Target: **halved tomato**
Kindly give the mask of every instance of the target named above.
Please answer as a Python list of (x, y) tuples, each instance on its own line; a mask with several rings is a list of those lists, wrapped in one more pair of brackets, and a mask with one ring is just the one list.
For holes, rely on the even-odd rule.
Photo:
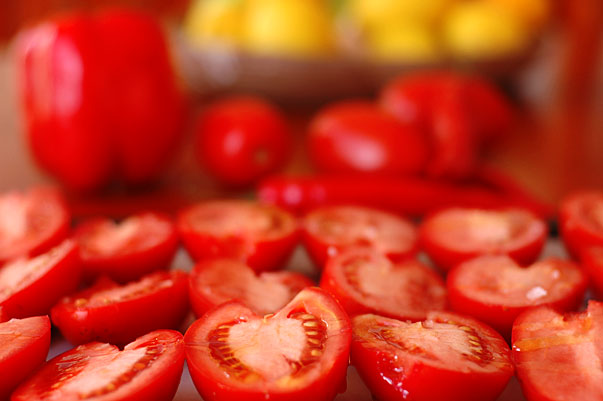
[(159, 330), (147, 334), (130, 343), (122, 350), (113, 345), (95, 342), (79, 346), (55, 357), (44, 365), (30, 378), (18, 387), (12, 396), (11, 401), (47, 400), (52, 401), (76, 401), (92, 399), (96, 401), (164, 401), (173, 399), (179, 384), (184, 364), (184, 345), (182, 336), (179, 332), (168, 330)]
[(15, 318), (22, 318), (47, 314), (51, 307), (63, 296), (76, 290), (81, 278), (81, 264), (76, 243), (71, 240), (65, 240), (64, 242), (41, 255), (31, 258), (23, 258), (12, 261), (0, 268), (0, 304), (8, 316)]
[(285, 401), (331, 401), (345, 384), (351, 337), (350, 321), (343, 309), (329, 294), (317, 288), (303, 289), (288, 305), (275, 314), (261, 317), (239, 302), (229, 302), (203, 316), (190, 327), (185, 336), (187, 363), (197, 389), (205, 401), (230, 401), (235, 400), (258, 401), (268, 400)]
[(513, 326), (513, 357), (518, 377), (521, 383), (524, 395), (530, 401), (563, 401), (567, 400), (596, 401), (603, 399), (603, 368), (601, 364), (601, 351), (603, 347), (603, 303), (590, 300), (587, 310), (581, 313), (562, 314), (548, 307), (543, 307), (527, 311), (517, 318)]
[(582, 251), (582, 264), (590, 279), (590, 282), (595, 291), (597, 298), (600, 299), (603, 297), (603, 247), (591, 247)]
[(238, 200), (223, 200), (199, 203), (183, 211), (179, 214), (177, 225), (183, 244), (191, 256), (196, 260), (215, 258), (231, 258), (240, 260), (244, 262), (256, 271), (276, 270), (285, 266), (298, 241), (298, 229), (295, 217), (283, 210), (274, 206), (248, 201)]
[(537, 259), (545, 243), (547, 235), (547, 225), (530, 212), (522, 209), (487, 210), (483, 209), (449, 208), (435, 213), (427, 218), (420, 228), (420, 235), (421, 245), (432, 261), (445, 271), (449, 270), (461, 262), (486, 254), (506, 254), (521, 264), (529, 264)]
[(347, 248), (370, 247), (386, 255), (394, 260), (400, 260), (413, 255), (417, 252), (417, 231), (411, 222), (399, 216), (373, 209), (356, 206), (331, 206), (317, 209), (306, 215), (303, 222), (303, 242), (310, 256), (319, 268), (323, 268), (329, 258)]
[(58, 191), (50, 188), (33, 188), (23, 192), (12, 191), (0, 195), (0, 265), (8, 260), (23, 256), (34, 256), (44, 252), (63, 241), (69, 232), (70, 216), (62, 196)]
[(446, 290), (443, 279), (432, 269), (417, 260), (411, 259), (395, 263), (373, 249), (349, 249), (342, 252), (328, 261), (322, 274), (320, 286), (334, 295), (340, 302), (348, 314), (352, 316), (367, 313), (375, 313), (399, 319), (416, 321), (425, 319), (428, 312), (432, 310), (443, 310), (446, 306)]
[(49, 349), (51, 337), (51, 329), (50, 322), (47, 316), (40, 316), (21, 319), (14, 319), (3, 322), (0, 316), (0, 400), (8, 400), (10, 394), (31, 372), (45, 361)]
[(578, 259), (582, 250), (591, 246), (603, 246), (603, 192), (579, 192), (571, 195), (562, 201), (560, 211), (560, 220), (559, 218), (560, 229), (565, 246), (568, 251), (574, 258)]
[(119, 285), (107, 278), (101, 278), (90, 288), (64, 298), (52, 308), (51, 315), (52, 321), (60, 330), (64, 337), (74, 344), (81, 344), (92, 341), (98, 341), (121, 345), (127, 343), (144, 334), (156, 329), (175, 329), (184, 319), (188, 310), (188, 275), (181, 271), (166, 272), (162, 271), (145, 276), (139, 280), (125, 285)]
[(209, 259), (198, 263), (190, 274), (189, 283), (189, 289), (191, 304), (196, 316), (200, 317), (211, 309), (228, 301), (238, 300), (259, 315), (263, 315), (276, 312), (287, 304), (304, 288), (314, 286), (313, 282), (302, 274), (288, 271), (256, 273), (249, 267), (242, 262), (232, 259)]
[(552, 258), (539, 261), (524, 269), (506, 255), (478, 257), (460, 264), (448, 274), (447, 283), (451, 308), (457, 312), (472, 316), (488, 324), (505, 336), (510, 336), (513, 322), (517, 316), (527, 309), (542, 305), (546, 305), (565, 311), (576, 309), (581, 305), (588, 282), (586, 274), (573, 262)]
[(502, 392), (514, 371), (508, 346), (499, 334), (491, 328), (473, 319), (455, 314), (442, 312), (430, 312), (425, 321), (414, 323), (400, 321), (375, 315), (362, 315), (353, 319), (353, 338), (351, 352), (351, 361), (375, 398), (381, 401), (407, 400), (412, 401), (493, 401)]
[(167, 269), (178, 247), (178, 235), (174, 224), (168, 216), (155, 213), (148, 212), (134, 215), (117, 224), (112, 220), (105, 218), (97, 218), (86, 221), (77, 227), (74, 234), (80, 245), (80, 253), (84, 269), (84, 274), (89, 278), (105, 275), (118, 282), (123, 283), (138, 279), (144, 275), (160, 269)]

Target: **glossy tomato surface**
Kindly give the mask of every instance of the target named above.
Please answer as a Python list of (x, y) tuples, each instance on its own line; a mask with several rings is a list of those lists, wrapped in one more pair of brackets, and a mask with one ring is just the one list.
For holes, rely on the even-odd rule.
[(23, 256), (34, 256), (44, 252), (56, 245), (66, 238), (69, 229), (70, 215), (62, 195), (56, 190), (49, 188), (35, 187), (25, 191), (13, 191), (0, 194), (0, 265), (8, 260)]
[(544, 307), (528, 311), (517, 318), (513, 326), (513, 357), (518, 377), (521, 383), (523, 392), (528, 401), (555, 401), (576, 400), (593, 401), (603, 399), (603, 370), (600, 363), (600, 356), (603, 345), (603, 304), (590, 300), (587, 310), (581, 313), (564, 315), (550, 308)]
[(184, 362), (184, 345), (182, 335), (176, 331), (166, 330), (159, 330), (144, 335), (128, 345), (122, 350), (113, 345), (95, 342), (79, 346), (55, 357), (44, 365), (12, 394), (11, 401), (28, 401), (37, 400), (60, 401), (75, 401), (92, 399), (96, 401), (169, 401), (174, 397), (180, 381)]
[(319, 268), (323, 268), (328, 259), (346, 248), (365, 247), (370, 247), (386, 255), (394, 260), (399, 260), (415, 254), (417, 250), (418, 235), (416, 229), (412, 223), (404, 218), (374, 209), (355, 206), (327, 206), (308, 213), (303, 220), (303, 229), (302, 234), (304, 245), (310, 256)]
[(559, 214), (560, 229), (566, 249), (576, 259), (580, 258), (583, 250), (591, 246), (603, 246), (603, 192), (579, 192), (571, 195), (562, 201)]
[(182, 322), (188, 310), (188, 278), (186, 273), (179, 271), (152, 273), (136, 281), (121, 286), (106, 278), (99, 279), (95, 285), (81, 292), (65, 297), (52, 308), (51, 315), (53, 324), (59, 328), (64, 337), (74, 344), (81, 344), (92, 341), (106, 342), (119, 345), (125, 344), (150, 331), (160, 329), (175, 329)]
[(345, 312), (329, 294), (317, 288), (302, 290), (289, 304), (273, 315), (262, 317), (238, 302), (227, 303), (205, 315), (191, 326), (185, 336), (187, 361), (194, 383), (205, 401), (226, 401), (237, 400), (258, 401), (262, 400), (293, 401), (311, 400), (320, 401), (331, 401), (345, 385), (351, 335), (350, 322)]
[(547, 234), (547, 225), (530, 212), (522, 209), (487, 210), (483, 209), (449, 208), (435, 213), (425, 219), (420, 229), (420, 235), (421, 245), (432, 261), (444, 270), (449, 270), (460, 263), (480, 255), (491, 254), (506, 254), (521, 264), (528, 264), (533, 262), (539, 255), (545, 243)]
[(196, 260), (221, 257), (237, 259), (242, 261), (257, 271), (275, 270), (284, 267), (298, 242), (298, 225), (294, 216), (279, 208), (250, 201), (233, 200), (203, 202), (186, 209), (179, 214), (177, 225), (182, 242), (190, 255)]
[(249, 186), (266, 175), (282, 168), (291, 156), (293, 140), (286, 122), (280, 111), (266, 100), (250, 96), (232, 96), (217, 101), (209, 106), (201, 115), (196, 126), (196, 150), (199, 161), (221, 183), (233, 186)]
[(51, 307), (63, 296), (76, 290), (81, 278), (81, 264), (77, 246), (73, 240), (65, 240), (61, 244), (38, 256), (31, 258), (21, 258), (12, 261), (0, 268), (0, 305), (9, 317), (20, 318), (47, 314)]
[(149, 212), (131, 216), (118, 223), (106, 218), (97, 218), (88, 220), (80, 224), (73, 233), (79, 244), (85, 276), (89, 278), (105, 275), (116, 281), (123, 283), (134, 280), (154, 271), (168, 268), (178, 246), (178, 236), (175, 225), (169, 217), (164, 215)]
[(483, 256), (461, 263), (448, 274), (447, 281), (451, 308), (459, 313), (470, 315), (496, 329), (506, 337), (510, 337), (513, 322), (518, 315), (528, 309), (543, 305), (547, 305), (563, 311), (575, 310), (581, 305), (588, 282), (587, 275), (574, 263), (560, 259), (544, 259), (524, 268), (504, 254), (499, 256)]
[(375, 398), (381, 401), (407, 400), (412, 401), (493, 401), (502, 392), (514, 371), (508, 346), (496, 331), (473, 319), (455, 314), (442, 312), (431, 312), (425, 321), (414, 323), (406, 322), (374, 315), (362, 315), (353, 319), (353, 334), (351, 361)]
[(444, 310), (447, 305), (446, 288), (443, 280), (434, 270), (414, 259), (409, 259), (398, 262), (394, 262), (373, 249), (355, 249), (351, 248), (329, 259), (322, 274), (320, 286), (335, 296), (350, 316), (369, 313), (374, 313), (399, 319), (416, 321), (425, 319), (430, 310)]
[(195, 266), (189, 277), (189, 289), (191, 304), (196, 316), (200, 317), (208, 311), (226, 302), (235, 300), (240, 302), (261, 316), (278, 311), (288, 303), (304, 288), (314, 286), (313, 282), (302, 274), (288, 271), (255, 273), (252, 269), (240, 261), (231, 259), (209, 259), (200, 262)]

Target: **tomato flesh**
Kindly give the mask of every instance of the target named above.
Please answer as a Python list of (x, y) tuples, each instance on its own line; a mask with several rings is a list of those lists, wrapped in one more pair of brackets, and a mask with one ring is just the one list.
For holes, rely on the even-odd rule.
[(583, 192), (573, 194), (563, 200), (560, 209), (560, 229), (565, 246), (568, 251), (574, 258), (579, 259), (583, 250), (592, 246), (603, 246), (603, 192)]
[(598, 300), (603, 296), (603, 247), (592, 247), (582, 251), (582, 259), (583, 265), (590, 279), (591, 284), (595, 291)]

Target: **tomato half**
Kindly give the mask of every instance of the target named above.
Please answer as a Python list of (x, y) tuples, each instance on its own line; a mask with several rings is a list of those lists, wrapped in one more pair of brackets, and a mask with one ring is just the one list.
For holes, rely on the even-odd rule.
[(559, 219), (560, 229), (565, 246), (568, 251), (574, 258), (578, 259), (582, 250), (591, 246), (603, 246), (603, 192), (582, 192), (571, 195), (562, 201), (560, 209), (560, 215)]
[(64, 242), (45, 253), (32, 258), (23, 258), (14, 260), (0, 268), (0, 304), (9, 317), (20, 318), (47, 314), (51, 307), (63, 296), (76, 290), (81, 278), (81, 264), (77, 246), (73, 240), (65, 240)]
[(303, 289), (288, 305), (275, 314), (262, 317), (255, 314), (252, 310), (237, 302), (229, 302), (203, 316), (190, 327), (185, 336), (187, 361), (193, 381), (205, 401), (230, 401), (234, 400), (261, 401), (269, 399), (279, 401), (331, 401), (345, 383), (351, 337), (350, 321), (341, 306), (327, 293), (317, 288)]
[(31, 373), (46, 360), (51, 340), (51, 329), (50, 322), (47, 316), (40, 316), (21, 319), (14, 319), (0, 323), (0, 400), (8, 400), (10, 393)]
[(168, 216), (155, 213), (142, 213), (130, 217), (119, 223), (106, 218), (98, 218), (85, 221), (76, 228), (74, 234), (80, 246), (80, 251), (85, 275), (89, 278), (105, 275), (116, 281), (123, 283), (138, 279), (144, 275), (160, 269), (167, 269), (178, 247), (178, 235), (174, 224)]
[(559, 310), (567, 311), (575, 309), (581, 305), (588, 282), (586, 274), (574, 263), (558, 259), (548, 259), (539, 261), (524, 269), (506, 255), (484, 256), (461, 263), (450, 272), (447, 278), (447, 283), (451, 308), (457, 312), (473, 316), (496, 329), (505, 336), (510, 336), (513, 322), (518, 315), (527, 309), (543, 305), (548, 305)]
[(92, 341), (99, 341), (114, 344), (126, 344), (139, 336), (154, 330), (176, 328), (184, 319), (188, 310), (188, 277), (186, 273), (179, 271), (165, 272), (161, 271), (145, 276), (139, 280), (125, 285), (119, 285), (106, 278), (99, 279), (95, 285), (88, 289), (64, 298), (52, 308), (51, 315), (53, 324), (59, 328), (64, 337), (74, 344), (81, 344)]
[(399, 260), (415, 254), (417, 250), (417, 231), (411, 222), (401, 217), (374, 209), (354, 206), (333, 206), (316, 209), (305, 216), (303, 223), (303, 241), (307, 251), (318, 267), (322, 268), (328, 259), (344, 249), (352, 247), (370, 247), (386, 255), (394, 260)]
[(33, 188), (24, 192), (12, 191), (0, 195), (0, 265), (8, 260), (23, 256), (34, 256), (44, 252), (56, 245), (66, 238), (69, 229), (70, 215), (61, 194), (56, 190), (48, 188)]
[(180, 381), (184, 362), (184, 345), (182, 335), (176, 331), (166, 330), (159, 330), (147, 334), (129, 344), (122, 350), (113, 345), (95, 342), (79, 346), (57, 356), (45, 364), (30, 378), (18, 387), (12, 396), (11, 401), (30, 401), (34, 400), (61, 401), (75, 401), (91, 399), (98, 401), (164, 401), (173, 399)]
[(502, 392), (514, 371), (508, 346), (499, 334), (489, 327), (473, 319), (450, 313), (440, 312), (430, 312), (425, 321), (414, 323), (406, 322), (374, 315), (362, 315), (353, 319), (353, 338), (351, 352), (351, 361), (375, 398), (381, 401), (407, 400), (412, 401), (493, 401)]
[(200, 203), (183, 211), (179, 215), (177, 225), (183, 244), (191, 256), (196, 260), (221, 257), (237, 259), (244, 262), (256, 271), (273, 270), (283, 268), (291, 255), (298, 242), (298, 231), (297, 222), (294, 216), (277, 207), (249, 201), (235, 200), (223, 200)]
[(603, 247), (592, 247), (584, 250), (582, 253), (582, 264), (589, 276), (591, 285), (592, 285), (599, 300), (603, 295)]
[(603, 348), (603, 304), (595, 301), (590, 301), (587, 310), (581, 313), (564, 315), (547, 307), (530, 310), (518, 317), (513, 326), (513, 357), (518, 377), (521, 383), (524, 394), (528, 401), (560, 401), (571, 400), (594, 401), (603, 399), (603, 369), (600, 362), (601, 349)]
[(443, 310), (447, 306), (446, 289), (442, 278), (433, 270), (417, 260), (409, 259), (395, 263), (373, 249), (348, 249), (329, 259), (322, 274), (320, 286), (334, 295), (340, 302), (350, 316), (368, 313), (374, 313), (399, 319), (416, 321), (425, 319), (428, 312), (432, 310)]
[(462, 262), (484, 254), (506, 254), (521, 264), (528, 264), (533, 262), (539, 255), (545, 243), (547, 235), (547, 225), (530, 212), (522, 209), (489, 210), (479, 209), (451, 208), (443, 210), (432, 215), (425, 220), (420, 229), (421, 245), (432, 261), (444, 270), (449, 270), (458, 264)]
[(210, 259), (198, 263), (190, 274), (189, 283), (189, 289), (191, 304), (195, 314), (199, 317), (219, 305), (232, 300), (237, 300), (251, 309), (259, 315), (263, 315), (276, 312), (287, 304), (298, 293), (304, 288), (314, 286), (313, 282), (302, 274), (288, 271), (256, 273), (249, 267), (240, 261), (229, 259)]

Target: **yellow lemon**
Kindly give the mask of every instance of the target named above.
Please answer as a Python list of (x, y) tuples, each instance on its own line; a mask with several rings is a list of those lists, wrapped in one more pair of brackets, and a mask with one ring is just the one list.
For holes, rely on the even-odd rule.
[(492, 2), (499, 5), (525, 24), (528, 28), (534, 32), (537, 32), (543, 28), (549, 21), (552, 11), (551, 0), (489, 0)]
[(424, 25), (408, 24), (394, 24), (390, 25), (382, 25), (371, 30), (368, 38), (368, 44), (373, 56), (380, 60), (419, 63), (435, 61), (441, 58), (441, 50), (434, 30)]
[(191, 7), (187, 15), (184, 25), (185, 31), (194, 43), (204, 44), (213, 42), (237, 44), (241, 42), (242, 33), (241, 26), (243, 20), (244, 10), (244, 4), (243, 0), (196, 0)]
[(438, 21), (444, 14), (446, 10), (453, 0), (350, 0), (348, 5), (350, 15), (364, 28), (375, 28), (388, 23), (394, 23), (411, 22), (417, 24), (431, 24)]

